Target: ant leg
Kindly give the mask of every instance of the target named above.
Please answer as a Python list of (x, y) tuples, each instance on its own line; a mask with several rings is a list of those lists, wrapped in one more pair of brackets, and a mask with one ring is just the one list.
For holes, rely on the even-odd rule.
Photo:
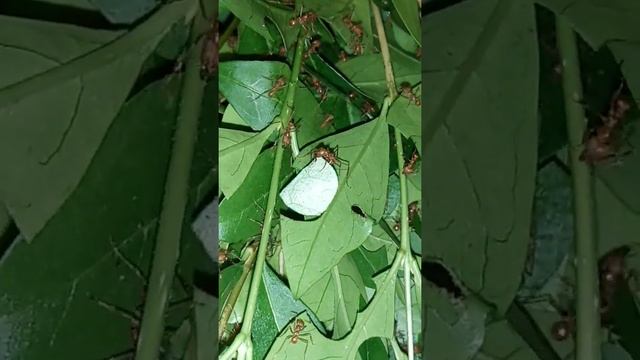
[(121, 252), (119, 248), (114, 242), (110, 236), (109, 241), (113, 251), (116, 257), (126, 265), (146, 286), (147, 280), (143, 274), (139, 267), (138, 267)]
[(140, 321), (138, 314), (132, 313), (132, 312), (121, 307), (104, 301), (97, 298), (93, 296), (89, 296), (90, 299), (95, 302), (101, 307), (112, 313), (116, 314), (125, 318), (129, 320), (135, 326), (139, 326)]

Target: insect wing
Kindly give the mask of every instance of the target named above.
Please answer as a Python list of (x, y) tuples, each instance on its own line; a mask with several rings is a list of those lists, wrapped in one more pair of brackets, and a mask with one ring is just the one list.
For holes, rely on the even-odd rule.
[(281, 191), (280, 196), (285, 204), (291, 209), (302, 215), (309, 216), (319, 216), (325, 211), (337, 193), (338, 185), (338, 178), (335, 169), (322, 158), (315, 158), (308, 166), (301, 170), (299, 174)]

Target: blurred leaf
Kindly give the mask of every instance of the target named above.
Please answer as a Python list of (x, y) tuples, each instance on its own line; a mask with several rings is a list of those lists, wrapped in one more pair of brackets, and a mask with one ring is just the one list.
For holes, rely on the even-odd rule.
[(215, 358), (218, 352), (217, 349), (218, 340), (217, 327), (218, 302), (216, 298), (201, 290), (194, 288), (194, 314), (196, 331), (195, 336), (197, 344), (197, 360), (209, 360)]
[[(128, 33), (93, 30), (70, 25), (0, 16), (0, 56), (3, 60), (0, 82), (0, 165), (5, 170), (0, 178), (0, 196), (25, 237), (30, 239), (37, 235), (75, 189), (90, 163), (106, 132), (129, 93), (143, 62), (172, 24), (185, 15), (185, 3), (179, 2), (168, 5)], [(136, 38), (136, 49), (122, 46)], [(105, 49), (113, 49), (114, 53), (105, 61)], [(157, 31), (163, 25), (167, 28)]]
[[(366, 215), (375, 220), (380, 218), (384, 210), (385, 198), (371, 199), (370, 194), (386, 193), (388, 166), (386, 152), (388, 148), (387, 127), (383, 117), (375, 120), (322, 140), (322, 144), (333, 149), (337, 147), (341, 149), (337, 156), (342, 159), (343, 171), (339, 171), (339, 187), (336, 195), (326, 212), (317, 219), (310, 221), (297, 221), (285, 216), (281, 217), (283, 251), (286, 259), (285, 264), (294, 296), (300, 297), (335, 265), (347, 253), (357, 248), (371, 231), (372, 221), (354, 212), (351, 206), (358, 206)], [(296, 162), (298, 166), (306, 162), (310, 153), (318, 144), (313, 143), (302, 150)], [(348, 166), (348, 172), (344, 169), (344, 165)]]
[[(425, 98), (427, 136), (421, 169), (426, 176), (424, 212), (427, 243), (425, 253), (440, 259), (455, 271), (470, 289), (497, 306), (499, 312), (504, 312), (513, 299), (520, 283), (528, 244), (536, 164), (538, 71), (536, 52), (535, 21), (532, 3), (482, 0), (461, 3), (430, 15), (424, 21), (423, 37), (431, 39), (425, 49), (427, 54), (423, 80), (430, 85), (431, 96)], [(451, 23), (466, 23), (464, 27), (451, 27)], [(486, 79), (491, 79), (492, 86), (487, 86)], [(522, 60), (515, 62), (509, 60), (515, 57)]]
[(148, 14), (158, 5), (158, 1), (154, 0), (87, 0), (101, 11), (104, 16), (113, 24), (131, 24)]
[[(140, 304), (144, 284), (116, 253), (110, 241), (129, 259), (144, 270), (149, 266), (157, 219), (160, 209), (174, 126), (180, 82), (178, 78), (170, 78), (153, 83), (127, 102), (109, 130), (79, 186), (31, 244), (19, 241), (5, 254), (0, 265), (0, 278), (5, 279), (0, 287), (0, 329), (4, 359), (75, 358), (91, 359), (107, 357), (132, 347), (130, 332), (131, 322), (122, 315), (100, 306), (94, 297), (132, 311)], [(206, 256), (189, 227), (184, 227), (181, 263), (190, 263), (186, 267), (206, 271), (192, 253), (200, 253)], [(178, 300), (180, 287), (177, 283), (170, 301)], [(78, 331), (78, 329), (100, 329), (100, 331)], [(190, 281), (193, 272), (184, 271), (190, 276), (185, 280)]]
[(472, 359), (484, 342), (485, 334), (485, 324), (488, 310), (472, 297), (462, 302), (456, 302), (443, 290), (427, 281), (426, 294), (427, 309), (426, 320), (426, 343), (424, 348), (428, 349), (424, 355), (424, 359), (429, 359), (433, 360), (445, 358), (449, 360), (463, 360)]
[(552, 161), (537, 171), (533, 215), (532, 242), (527, 259), (528, 269), (524, 272), (523, 283), (519, 291), (519, 296), (533, 296), (546, 285), (557, 271), (565, 258), (573, 248), (574, 233), (573, 228), (573, 190), (570, 176), (559, 166)]

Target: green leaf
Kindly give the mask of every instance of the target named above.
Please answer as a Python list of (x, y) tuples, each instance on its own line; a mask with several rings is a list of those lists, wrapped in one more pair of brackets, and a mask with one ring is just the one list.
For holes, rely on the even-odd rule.
[(258, 133), (246, 132), (237, 130), (227, 129), (219, 129), (219, 156), (220, 166), (222, 170), (219, 176), (219, 186), (223, 193), (228, 197), (232, 196), (244, 180), (265, 143), (277, 128), (280, 124), (273, 124)]
[[(143, 269), (149, 266), (158, 215), (160, 208), (175, 122), (180, 81), (176, 77), (154, 83), (129, 100), (113, 123), (79, 186), (31, 244), (19, 241), (6, 253), (0, 266), (0, 277), (5, 280), (0, 287), (0, 319), (4, 356), (8, 359), (32, 358), (87, 359), (108, 357), (131, 347), (130, 329), (131, 323), (128, 319), (99, 305), (92, 297), (133, 310), (140, 304), (144, 284), (116, 253), (110, 242), (114, 243), (126, 257)], [(184, 227), (181, 260), (205, 271), (191, 255), (193, 247), (207, 258), (190, 228)], [(78, 329), (100, 329), (100, 331), (78, 331)], [(179, 300), (173, 295), (169, 301)]]
[(340, 338), (345, 335), (351, 330), (354, 323), (356, 314), (359, 309), (359, 304), (360, 296), (365, 296), (364, 282), (352, 257), (348, 255), (340, 260), (339, 264), (333, 267), (330, 272), (317, 282), (313, 289), (304, 294), (301, 299), (318, 318), (322, 323), (329, 323), (333, 324), (333, 338)]
[(284, 103), (280, 100), (284, 95), (284, 89), (280, 90), (277, 97), (271, 97), (267, 94), (272, 88), (276, 79), (281, 76), (289, 78), (289, 69), (286, 64), (272, 61), (228, 61), (220, 63), (219, 74), (219, 87), (220, 91), (243, 119), (255, 130), (261, 130), (270, 124), (279, 113), (280, 106)]
[[(421, 136), (421, 126), (422, 122), (421, 117), (421, 107), (416, 105), (406, 97), (398, 97), (391, 106), (387, 118), (390, 125), (398, 128), (403, 135), (413, 140), (416, 145), (417, 150), (420, 152), (422, 143)], [(421, 93), (421, 85), (419, 85), (414, 88), (414, 94), (419, 97)]]
[(216, 297), (196, 288), (194, 290), (194, 314), (196, 331), (195, 336), (197, 344), (197, 360), (206, 360), (213, 359), (217, 354), (217, 326), (218, 302)]
[[(388, 90), (381, 56), (378, 54), (371, 54), (354, 57), (345, 62), (341, 62), (337, 64), (338, 69), (346, 75), (352, 82), (366, 94), (376, 101), (381, 103)], [(403, 52), (390, 46), (390, 54), (393, 65), (394, 75), (397, 84), (408, 81), (411, 85), (420, 82), (422, 77), (420, 73), (420, 60), (410, 56)]]
[(312, 11), (316, 12), (318, 16), (322, 17), (331, 18), (335, 17), (342, 13), (346, 12), (352, 4), (354, 0), (337, 0), (333, 1), (313, 0), (303, 0), (302, 4), (304, 11), (312, 10)]
[(391, 0), (395, 10), (401, 19), (403, 24), (418, 46), (422, 45), (421, 44), (420, 37), (420, 20), (418, 16), (420, 12), (418, 9), (418, 3), (413, 0)]
[[(331, 148), (341, 148), (337, 155), (341, 160), (343, 170), (339, 172), (339, 187), (333, 201), (323, 215), (312, 221), (298, 221), (285, 216), (281, 217), (282, 235), (282, 242), (286, 268), (293, 294), (297, 297), (301, 296), (336, 265), (344, 255), (360, 246), (371, 231), (373, 221), (363, 217), (352, 210), (352, 206), (358, 206), (366, 215), (375, 220), (380, 218), (384, 210), (385, 201), (384, 197), (372, 198), (371, 194), (385, 193), (387, 188), (388, 158), (386, 152), (388, 148), (388, 130), (384, 116), (376, 120), (353, 128), (345, 132), (323, 139), (322, 143)], [(318, 144), (313, 143), (305, 148), (297, 159), (296, 164), (301, 165), (304, 161), (308, 161), (310, 153)]]
[[(260, 234), (260, 227), (258, 222), (263, 220), (270, 184), (263, 179), (271, 179), (275, 154), (271, 151), (264, 151), (258, 156), (244, 181), (233, 195), (224, 199), (220, 204), (219, 211), (219, 239), (228, 243), (240, 243), (248, 241), (252, 237)], [(292, 170), (290, 166), (283, 166), (280, 175), (281, 181), (291, 174)], [(290, 155), (285, 155), (282, 165), (290, 163)]]
[[(503, 312), (512, 301), (520, 283), (528, 245), (537, 153), (537, 115), (538, 77), (534, 9), (531, 3), (504, 1), (483, 0), (475, 2), (463, 2), (426, 18), (423, 36), (430, 39), (426, 54), (427, 69), (423, 80), (430, 85), (431, 96), (425, 99), (427, 137), (421, 167), (426, 176), (423, 207), (427, 239), (425, 253), (440, 259), (458, 273), (465, 284)], [(451, 27), (451, 23), (466, 23), (464, 27)], [(492, 79), (489, 87), (485, 79)]]
[(396, 273), (400, 263), (396, 262), (389, 271), (382, 273), (376, 277), (377, 291), (369, 305), (363, 312), (358, 313), (352, 332), (344, 338), (337, 341), (326, 338), (311, 324), (307, 314), (297, 318), (303, 320), (306, 326), (301, 333), (301, 338), (309, 342), (307, 344), (302, 341), (296, 344), (290, 344), (290, 334), (288, 328), (279, 335), (268, 354), (266, 359), (270, 360), (281, 359), (302, 359), (317, 360), (330, 358), (349, 359), (354, 359), (361, 344), (369, 338), (379, 337), (393, 339), (393, 327), (394, 321), (393, 312), (387, 311), (394, 307), (394, 292), (396, 284)]
[(5, 204), (26, 239), (34, 238), (75, 189), (90, 163), (106, 132), (129, 93), (143, 62), (172, 24), (185, 15), (186, 3), (176, 3), (166, 6), (129, 33), (94, 30), (34, 20), (0, 16), (0, 56), (3, 60), (3, 68), (0, 73), (0, 166), (5, 170), (0, 178), (0, 198)]

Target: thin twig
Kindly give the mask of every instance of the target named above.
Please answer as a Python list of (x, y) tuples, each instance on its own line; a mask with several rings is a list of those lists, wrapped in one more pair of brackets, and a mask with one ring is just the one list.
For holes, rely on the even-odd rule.
[(571, 26), (565, 18), (558, 16), (556, 20), (557, 41), (562, 59), (563, 69), (562, 75), (569, 147), (570, 161), (573, 185), (574, 220), (576, 251), (576, 278), (577, 282), (576, 291), (576, 358), (582, 360), (597, 360), (601, 359), (600, 348), (600, 330), (599, 301), (597, 279), (597, 250), (593, 201), (593, 178), (589, 166), (579, 159), (582, 145), (582, 139), (586, 125), (584, 108), (580, 102), (583, 96), (576, 36)]

